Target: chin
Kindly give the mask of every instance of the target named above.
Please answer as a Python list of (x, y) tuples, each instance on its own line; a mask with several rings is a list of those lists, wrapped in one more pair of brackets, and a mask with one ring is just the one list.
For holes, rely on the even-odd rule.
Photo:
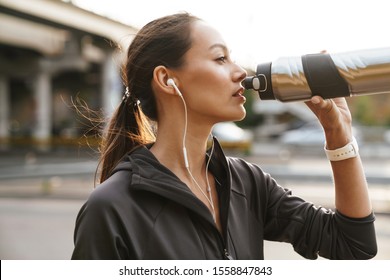
[(244, 111), (239, 113), (238, 115), (238, 113), (230, 115), (230, 117), (223, 121), (239, 121), (243, 120), (246, 116), (246, 112), (244, 109)]
[(240, 121), (244, 119), (246, 116), (246, 111), (244, 107), (243, 109), (239, 115), (236, 121)]
[(215, 123), (232, 121), (234, 122), (243, 120), (246, 116), (246, 111), (244, 107), (242, 107), (239, 109), (238, 110), (236, 106), (233, 110), (224, 110), (224, 112), (220, 112), (219, 114), (215, 115)]

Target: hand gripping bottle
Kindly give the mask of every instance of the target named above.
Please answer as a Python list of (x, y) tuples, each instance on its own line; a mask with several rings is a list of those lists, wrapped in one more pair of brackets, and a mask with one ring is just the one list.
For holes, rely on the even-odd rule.
[(336, 54), (331, 54), (321, 53), (304, 55), (300, 57), (282, 57), (273, 62), (259, 64), (257, 67), (256, 75), (247, 77), (244, 82), (244, 88), (257, 90), (261, 100), (278, 100), (282, 102), (299, 101), (309, 100), (312, 96), (317, 95), (321, 96), (326, 99), (330, 98), (356, 96), (360, 95), (390, 93), (390, 48), (375, 49), (355, 51)]

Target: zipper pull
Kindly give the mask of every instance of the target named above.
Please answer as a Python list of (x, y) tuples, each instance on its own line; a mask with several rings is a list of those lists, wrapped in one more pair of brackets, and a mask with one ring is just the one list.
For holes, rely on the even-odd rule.
[(224, 256), (226, 260), (233, 260), (232, 256), (231, 256), (226, 248), (224, 250)]

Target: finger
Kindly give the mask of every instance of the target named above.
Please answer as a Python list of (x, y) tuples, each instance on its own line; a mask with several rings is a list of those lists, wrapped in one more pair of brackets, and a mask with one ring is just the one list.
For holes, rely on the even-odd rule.
[(311, 98), (312, 105), (313, 104), (319, 109), (327, 113), (328, 113), (333, 110), (334, 104), (334, 102), (330, 99), (326, 99), (325, 101), (322, 97), (318, 96), (315, 96)]

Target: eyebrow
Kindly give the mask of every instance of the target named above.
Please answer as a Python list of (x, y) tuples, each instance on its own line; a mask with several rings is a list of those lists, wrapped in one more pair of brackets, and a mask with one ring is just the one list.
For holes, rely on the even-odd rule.
[(228, 48), (223, 44), (219, 43), (218, 43), (211, 45), (209, 48), (209, 50), (211, 50), (215, 48), (222, 48), (223, 50), (228, 52)]

